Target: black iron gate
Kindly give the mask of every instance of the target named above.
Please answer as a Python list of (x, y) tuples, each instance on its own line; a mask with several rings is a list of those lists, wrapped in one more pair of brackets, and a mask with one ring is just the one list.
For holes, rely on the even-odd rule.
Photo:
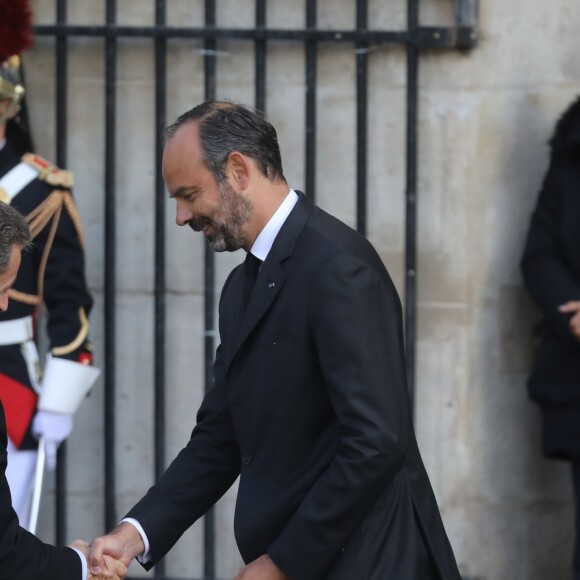
[[(356, 26), (351, 29), (321, 29), (317, 27), (318, 0), (305, 0), (305, 23), (302, 29), (268, 28), (268, 0), (255, 0), (255, 27), (250, 29), (219, 27), (216, 18), (216, 6), (219, 0), (204, 0), (205, 23), (199, 28), (166, 26), (166, 17), (172, 2), (155, 0), (155, 26), (122, 26), (117, 23), (117, 0), (106, 0), (106, 16), (104, 25), (79, 26), (67, 22), (67, 0), (56, 0), (55, 24), (35, 26), (35, 35), (54, 38), (56, 50), (56, 161), (60, 166), (67, 166), (67, 60), (69, 39), (73, 37), (93, 37), (105, 39), (105, 233), (104, 310), (105, 460), (105, 522), (108, 530), (117, 523), (114, 451), (115, 447), (115, 379), (116, 363), (115, 276), (117, 223), (115, 218), (117, 159), (115, 148), (116, 126), (116, 70), (119, 38), (143, 38), (153, 40), (155, 48), (155, 121), (156, 129), (155, 218), (155, 420), (155, 476), (159, 476), (167, 466), (164, 448), (165, 420), (165, 360), (164, 356), (166, 279), (165, 274), (165, 220), (164, 187), (160, 170), (162, 149), (161, 134), (165, 125), (167, 44), (169, 40), (196, 39), (204, 44), (205, 98), (216, 98), (217, 51), (220, 41), (231, 40), (246, 41), (254, 46), (256, 108), (267, 111), (266, 86), (266, 66), (269, 45), (278, 41), (303, 43), (305, 48), (305, 190), (312, 198), (316, 197), (317, 62), (318, 47), (322, 43), (348, 43), (355, 47), (356, 75), (356, 221), (358, 231), (367, 234), (367, 135), (368, 59), (369, 49), (385, 44), (396, 44), (405, 46), (407, 63), (405, 229), (405, 322), (409, 385), (413, 396), (415, 373), (416, 235), (418, 145), (418, 104), (419, 56), (422, 50), (470, 50), (477, 42), (477, 0), (447, 0), (453, 5), (455, 22), (449, 27), (422, 27), (419, 23), (419, 0), (407, 0), (407, 30), (374, 30), (368, 23), (368, 0), (356, 0)], [(214, 349), (214, 299), (215, 273), (213, 252), (205, 251), (205, 385), (211, 384)], [(59, 545), (66, 542), (65, 461), (60, 461), (57, 473), (56, 538)], [(215, 578), (215, 550), (213, 513), (205, 517), (204, 575), (207, 580)], [(162, 561), (156, 568), (154, 577), (167, 579)], [(61, 449), (61, 459), (65, 459), (66, 450)]]

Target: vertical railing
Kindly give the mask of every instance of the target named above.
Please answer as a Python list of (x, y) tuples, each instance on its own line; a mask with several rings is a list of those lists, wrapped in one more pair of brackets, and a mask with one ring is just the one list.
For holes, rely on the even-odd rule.
[[(308, 38), (305, 43), (306, 73), (306, 79), (305, 150), (305, 194), (310, 197), (313, 201), (316, 199), (316, 135), (316, 90), (317, 68), (317, 41)], [(306, 30), (315, 30), (317, 25), (317, 0), (306, 0)]]
[[(213, 380), (213, 365), (215, 350), (215, 302), (214, 298), (215, 286), (215, 259), (213, 251), (206, 244), (204, 256), (205, 306), (205, 348), (204, 352), (205, 362), (205, 391), (211, 387)], [(204, 520), (204, 576), (209, 579), (215, 578), (215, 512), (213, 508), (206, 513)], [(217, 39), (208, 37), (204, 42), (205, 99), (216, 99), (216, 61)], [(205, 0), (205, 25), (211, 27), (216, 26), (216, 0)]]
[[(356, 117), (357, 125), (356, 158), (357, 162), (356, 167), (357, 176), (356, 181), (356, 218), (357, 230), (365, 236), (367, 232), (367, 116), (368, 94), (368, 52), (369, 46), (368, 42), (360, 42), (356, 42)], [(356, 10), (356, 30), (363, 32), (367, 30), (368, 10), (368, 0), (358, 0)]]
[[(68, 59), (67, 55), (68, 37), (59, 35), (56, 40), (56, 162), (59, 167), (67, 167), (67, 95)], [(56, 501), (55, 530), (56, 540), (59, 545), (66, 545), (67, 531), (66, 478), (67, 467), (66, 462), (66, 443), (62, 444), (58, 452), (58, 458), (56, 472)], [(67, 0), (58, 0), (56, 7), (56, 20), (58, 24), (66, 24), (67, 18)]]
[[(155, 44), (155, 130), (155, 184), (154, 191), (155, 223), (155, 239), (154, 258), (155, 262), (154, 291), (154, 421), (155, 480), (159, 479), (166, 468), (165, 445), (166, 441), (165, 396), (166, 387), (165, 364), (166, 292), (166, 233), (165, 220), (166, 216), (165, 189), (161, 170), (163, 147), (163, 131), (166, 125), (166, 71), (167, 45), (165, 37), (155, 37)], [(166, 0), (155, 0), (155, 26), (166, 26)], [(155, 578), (162, 578), (165, 574), (165, 562), (161, 561), (155, 568)]]
[[(116, 503), (115, 437), (116, 429), (115, 399), (116, 383), (116, 258), (116, 219), (115, 215), (116, 201), (116, 77), (117, 40), (116, 35), (108, 35), (105, 39), (105, 203), (104, 259), (106, 266), (104, 270), (104, 347), (105, 353), (104, 376), (104, 395), (105, 403), (104, 426), (105, 449), (104, 458), (105, 488), (105, 529), (112, 529), (117, 522)], [(114, 28), (116, 21), (116, 0), (106, 0), (106, 23), (108, 27)]]
[[(260, 37), (255, 40), (255, 105), (256, 109), (261, 111), (266, 112), (266, 58), (267, 54), (266, 47), (266, 40)], [(266, 0), (256, 0), (256, 14), (255, 23), (257, 32), (265, 29), (266, 25)]]
[[(417, 263), (416, 239), (417, 235), (417, 177), (418, 143), (417, 127), (418, 117), (418, 78), (419, 50), (416, 44), (409, 43), (406, 48), (407, 52), (407, 101), (406, 124), (406, 187), (405, 196), (406, 200), (405, 231), (405, 340), (407, 364), (407, 379), (412, 405), (414, 402), (416, 337)], [(408, 29), (412, 31), (417, 29), (419, 24), (419, 0), (408, 0)]]

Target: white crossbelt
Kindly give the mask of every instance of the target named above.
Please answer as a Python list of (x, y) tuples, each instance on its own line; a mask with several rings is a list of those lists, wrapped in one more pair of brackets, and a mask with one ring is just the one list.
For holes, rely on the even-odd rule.
[(23, 343), (33, 338), (33, 320), (32, 316), (28, 316), (22, 318), (0, 322), (0, 346)]
[(34, 179), (39, 176), (39, 171), (34, 168), (25, 162), (22, 162), (17, 165), (0, 179), (0, 189), (7, 193), (9, 199), (11, 200)]

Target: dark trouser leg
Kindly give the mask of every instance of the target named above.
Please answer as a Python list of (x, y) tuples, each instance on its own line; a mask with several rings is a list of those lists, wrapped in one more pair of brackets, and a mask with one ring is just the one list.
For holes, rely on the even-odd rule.
[(580, 462), (571, 462), (572, 472), (572, 477), (574, 490), (575, 508), (575, 525), (573, 551), (573, 566), (574, 580), (580, 580)]

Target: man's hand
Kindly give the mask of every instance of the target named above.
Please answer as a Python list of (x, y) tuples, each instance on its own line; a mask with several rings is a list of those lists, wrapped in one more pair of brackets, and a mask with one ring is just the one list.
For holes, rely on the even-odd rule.
[(98, 577), (106, 568), (106, 557), (109, 556), (122, 562), (127, 568), (134, 557), (144, 552), (145, 548), (143, 542), (139, 533), (135, 527), (128, 523), (122, 523), (108, 534), (95, 539), (90, 546), (89, 559), (90, 573)]
[(281, 571), (266, 553), (260, 557), (241, 569), (234, 579), (235, 580), (291, 580), (285, 573)]
[(563, 313), (573, 314), (569, 322), (569, 327), (571, 332), (576, 339), (580, 341), (580, 301), (569, 301), (559, 307), (559, 311)]
[[(118, 560), (117, 560), (107, 555), (103, 557), (104, 571), (98, 575), (94, 575), (89, 570), (87, 580), (121, 580), (126, 577), (128, 570), (127, 566)], [(79, 549), (84, 554), (88, 565), (88, 556), (90, 548), (89, 544), (81, 540), (76, 540), (68, 546)]]

